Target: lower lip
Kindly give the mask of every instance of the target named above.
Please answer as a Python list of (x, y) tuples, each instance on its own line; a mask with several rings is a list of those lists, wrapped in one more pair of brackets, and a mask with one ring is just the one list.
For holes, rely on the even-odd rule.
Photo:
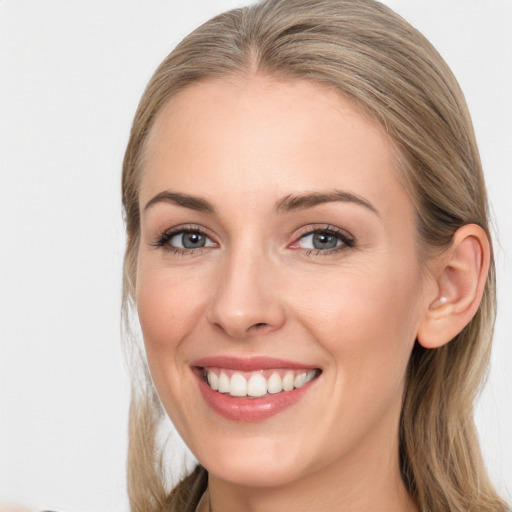
[(199, 384), (199, 388), (205, 400), (210, 407), (219, 414), (230, 420), (245, 422), (255, 422), (264, 420), (273, 416), (285, 410), (300, 401), (308, 391), (313, 383), (318, 379), (316, 378), (299, 388), (290, 391), (273, 394), (268, 394), (259, 398), (245, 398), (233, 397), (228, 394), (223, 394), (211, 389), (209, 385), (203, 380), (201, 369), (196, 369), (194, 372)]

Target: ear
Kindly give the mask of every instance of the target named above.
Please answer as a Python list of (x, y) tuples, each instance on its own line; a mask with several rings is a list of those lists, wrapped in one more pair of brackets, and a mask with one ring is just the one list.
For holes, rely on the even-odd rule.
[(474, 224), (469, 224), (458, 229), (454, 235), (450, 247), (432, 262), (430, 269), (434, 285), (431, 289), (430, 296), (426, 298), (426, 304), (425, 313), (418, 330), (417, 339), (424, 348), (437, 348), (447, 343), (463, 330), (476, 313), (480, 304), (484, 290), (490, 263), (490, 244), (484, 229)]

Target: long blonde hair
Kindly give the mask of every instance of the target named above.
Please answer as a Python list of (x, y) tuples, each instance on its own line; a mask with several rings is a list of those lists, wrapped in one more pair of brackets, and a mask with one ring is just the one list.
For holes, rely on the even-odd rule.
[[(124, 310), (126, 315), (133, 304), (139, 236), (138, 192), (146, 138), (158, 113), (176, 92), (201, 79), (258, 73), (291, 80), (305, 79), (334, 88), (381, 124), (401, 154), (399, 168), (416, 208), (418, 237), (423, 254), (449, 244), (455, 231), (464, 224), (477, 223), (489, 234), (487, 200), (481, 165), (470, 116), (461, 91), (447, 64), (424, 37), (390, 9), (373, 0), (267, 0), (253, 6), (236, 9), (213, 18), (185, 38), (157, 69), (144, 93), (135, 116), (123, 166), (122, 193), (127, 235), (124, 271)], [(484, 468), (473, 419), (473, 403), (487, 372), (495, 315), (495, 271), (492, 263), (483, 299), (477, 314), (460, 334), (440, 349), (426, 350), (416, 343), (409, 364), (400, 425), (400, 462), (404, 482), (420, 509), (427, 511), (505, 511), (506, 505), (493, 490)], [(171, 492), (165, 486), (163, 460), (156, 433), (163, 416), (139, 345), (131, 344), (133, 380), (128, 471), (130, 500), (132, 511), (193, 511), (207, 483), (207, 473), (200, 466)]]

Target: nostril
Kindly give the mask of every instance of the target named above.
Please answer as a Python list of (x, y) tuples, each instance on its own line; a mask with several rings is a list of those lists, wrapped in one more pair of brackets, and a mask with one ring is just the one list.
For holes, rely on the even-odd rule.
[(265, 328), (266, 329), (270, 327), (268, 323), (264, 322), (258, 322), (260, 323), (256, 323), (250, 326), (247, 332), (265, 332)]

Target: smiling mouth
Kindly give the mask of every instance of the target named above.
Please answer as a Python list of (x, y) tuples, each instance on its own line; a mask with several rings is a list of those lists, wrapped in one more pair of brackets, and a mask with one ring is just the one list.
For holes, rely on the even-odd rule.
[(203, 379), (213, 391), (233, 397), (242, 398), (260, 398), (265, 396), (286, 393), (304, 386), (320, 375), (321, 369), (269, 369), (253, 371), (240, 371), (222, 368), (212, 367), (205, 367), (201, 369)]

